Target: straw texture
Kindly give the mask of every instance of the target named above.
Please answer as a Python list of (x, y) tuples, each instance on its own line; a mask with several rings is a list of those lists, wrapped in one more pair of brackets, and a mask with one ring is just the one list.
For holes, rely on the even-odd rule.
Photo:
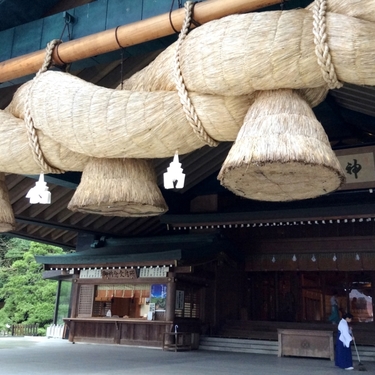
[(154, 172), (148, 161), (139, 159), (100, 159), (92, 158), (87, 164), (84, 169), (80, 183), (76, 191), (68, 205), (68, 209), (85, 213), (98, 214), (106, 216), (123, 216), (121, 217), (134, 216), (138, 217), (145, 216), (153, 216), (165, 213), (168, 209), (163, 197), (156, 183), (156, 177)]
[[(30, 92), (31, 114), (36, 128), (55, 141), (74, 152), (98, 158), (158, 158), (174, 155), (177, 148), (182, 155), (204, 146), (205, 142), (199, 139), (191, 127), (182, 108), (177, 92), (160, 91), (156, 92), (141, 92), (126, 90), (121, 91), (99, 87), (65, 73), (49, 71), (40, 76), (34, 83)], [(193, 94), (190, 98), (207, 133), (215, 139), (221, 141), (234, 140), (243, 122), (243, 118), (252, 102), (252, 96), (230, 97)], [(12, 101), (7, 109), (15, 116), (23, 118), (25, 99), (29, 92), (26, 84), (16, 92)], [(41, 148), (44, 150), (49, 147), (40, 140)]]
[[(372, 0), (327, 0), (327, 11), (342, 14), (349, 16), (354, 17), (365, 20), (375, 22), (375, 2)], [(305, 8), (311, 10), (313, 7), (315, 2), (313, 2)]]
[[(339, 87), (344, 82), (360, 85), (375, 85), (375, 22), (375, 1), (316, 0), (308, 9), (302, 9), (233, 15), (208, 23), (193, 30), (163, 52), (148, 66), (124, 82), (122, 90), (112, 90), (96, 86), (64, 73), (43, 71), (32, 81), (20, 87), (6, 111), (0, 111), (0, 171), (16, 173), (39, 173), (44, 164), (55, 170), (83, 170), (82, 184), (69, 205), (71, 209), (110, 215), (150, 215), (166, 212), (165, 202), (160, 200), (159, 191), (144, 160), (133, 160), (173, 156), (176, 150), (182, 155), (208, 145), (213, 146), (222, 141), (236, 141), (219, 175), (222, 184), (237, 194), (254, 199), (277, 201), (311, 198), (337, 189), (343, 181), (343, 173), (324, 132), (310, 109), (324, 100), (329, 88)], [(25, 133), (31, 130), (33, 138), (39, 138), (35, 147)]]
[[(38, 174), (41, 172), (40, 167), (35, 161), (29, 145), (26, 130), (26, 125), (22, 119), (17, 118), (8, 112), (0, 110), (0, 127), (1, 131), (0, 144), (0, 169), (2, 172), (19, 174)], [(88, 162), (89, 157), (83, 154), (78, 154), (71, 151), (59, 143), (43, 134), (42, 132), (38, 131), (39, 140), (45, 157), (50, 165), (64, 170), (77, 171), (82, 171), (84, 166)]]
[[(313, 30), (313, 12), (305, 9), (289, 10), (228, 16), (205, 24), (191, 31), (181, 48), (181, 69), (186, 87), (189, 91), (219, 95), (239, 95), (250, 94), (255, 91), (285, 88), (303, 89), (327, 86), (316, 58)], [(375, 23), (343, 15), (328, 12), (326, 16), (326, 30), (328, 43), (338, 78), (343, 83), (375, 85), (375, 72), (372, 67), (375, 55)], [(124, 82), (124, 89), (152, 91), (161, 90), (175, 90), (175, 83), (173, 77), (173, 55), (177, 44), (173, 44), (149, 65)]]
[(0, 172), (0, 232), (2, 233), (11, 231), (15, 229), (15, 219), (11, 204), (9, 198), (8, 189), (5, 182), (5, 174)]
[(256, 200), (285, 201), (312, 198), (337, 189), (345, 179), (341, 166), (331, 148), (327, 137), (321, 125), (316, 119), (310, 107), (295, 91), (283, 90), (259, 92), (253, 105), (246, 116), (244, 125), (241, 130), (224, 163), (218, 177), (222, 185), (238, 195)]

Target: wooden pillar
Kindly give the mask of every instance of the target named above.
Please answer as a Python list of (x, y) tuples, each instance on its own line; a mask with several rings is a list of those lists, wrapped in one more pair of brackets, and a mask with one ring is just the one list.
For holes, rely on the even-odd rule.
[(174, 321), (175, 315), (175, 309), (176, 289), (175, 277), (174, 273), (169, 273), (169, 276), (170, 280), (167, 285), (167, 292), (166, 311), (166, 315), (165, 317), (167, 321)]
[(326, 319), (326, 285), (326, 278), (324, 273), (321, 277), (322, 277), (322, 295), (323, 305), (322, 303), (323, 319), (321, 320), (325, 321)]
[(79, 293), (78, 295), (79, 285), (77, 279), (73, 279), (72, 289), (71, 300), (71, 316), (69, 317), (76, 317), (77, 315), (77, 309), (78, 299)]
[(58, 280), (57, 288), (56, 293), (55, 307), (54, 311), (53, 324), (57, 325), (58, 314), (59, 304), (60, 300), (61, 288), (62, 281), (60, 280)]
[(345, 272), (345, 285), (346, 303), (346, 313), (350, 313), (350, 300), (349, 295), (351, 290), (351, 284), (349, 282), (349, 276), (348, 272)]
[(274, 278), (274, 307), (273, 305), (274, 312), (274, 316), (273, 318), (278, 321), (279, 319), (280, 314), (279, 307), (279, 280), (280, 282), (279, 275), (279, 274), (276, 270)]
[[(375, 310), (375, 272), (373, 271), (371, 271), (371, 290), (372, 304), (373, 314)], [(375, 321), (373, 318), (373, 325), (375, 325)]]

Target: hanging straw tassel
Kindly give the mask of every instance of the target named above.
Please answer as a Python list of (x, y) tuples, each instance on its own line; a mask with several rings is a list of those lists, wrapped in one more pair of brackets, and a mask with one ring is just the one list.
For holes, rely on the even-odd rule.
[(102, 159), (92, 158), (85, 167), (83, 171), (81, 181), (76, 191), (68, 205), (69, 210), (108, 216), (137, 217), (144, 216), (153, 216), (162, 214), (166, 212), (168, 208), (158, 187), (156, 181), (156, 176), (148, 161), (140, 159)]
[(256, 200), (279, 201), (287, 201), (311, 198), (336, 190), (345, 180), (344, 173), (338, 160), (332, 150), (323, 128), (314, 115), (309, 105), (293, 90), (284, 89), (259, 92), (255, 101), (249, 110), (237, 138), (224, 163), (218, 177), (222, 185), (238, 195)]
[(11, 231), (15, 229), (15, 219), (12, 207), (9, 199), (9, 195), (7, 187), (5, 181), (5, 174), (0, 172), (0, 232), (4, 233), (5, 232)]

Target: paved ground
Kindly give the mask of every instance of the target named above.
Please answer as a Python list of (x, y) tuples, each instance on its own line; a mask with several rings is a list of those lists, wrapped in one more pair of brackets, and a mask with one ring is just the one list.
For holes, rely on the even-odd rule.
[[(246, 375), (305, 375), (328, 375), (343, 374), (348, 372), (335, 367), (331, 361), (322, 359), (294, 358), (290, 357), (277, 358), (277, 356), (236, 353), (205, 351), (200, 350), (187, 352), (169, 352), (158, 349), (138, 348), (113, 345), (73, 344), (65, 340), (41, 338), (6, 338), (0, 338), (0, 375), (7, 375), (79, 375), (83, 374), (88, 375), (124, 375), (128, 374), (139, 375), (153, 374), (168, 375)], [(375, 373), (375, 362), (363, 363), (369, 374)]]

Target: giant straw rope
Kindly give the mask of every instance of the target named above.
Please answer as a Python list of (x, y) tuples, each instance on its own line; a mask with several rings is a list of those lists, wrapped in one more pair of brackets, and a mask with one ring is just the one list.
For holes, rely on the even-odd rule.
[[(219, 176), (223, 185), (235, 192), (248, 198), (267, 200), (288, 200), (310, 198), (336, 189), (344, 182), (343, 172), (330, 147), (329, 142), (310, 109), (323, 101), (329, 89), (340, 88), (345, 82), (360, 85), (375, 85), (375, 2), (366, 0), (316, 0), (306, 9), (301, 9), (234, 15), (210, 22), (187, 33), (190, 12), (188, 2), (186, 21), (178, 41), (166, 49), (148, 66), (128, 79), (116, 90), (102, 88), (65, 73), (45, 71), (19, 88), (7, 109), (0, 112), (0, 125), (3, 136), (0, 141), (0, 170), (7, 173), (34, 174), (41, 172), (82, 171), (91, 159), (149, 159), (173, 156), (176, 150), (183, 155), (207, 145), (212, 146), (224, 141), (234, 141), (234, 147)], [(292, 175), (296, 176), (296, 185), (303, 193), (295, 195), (292, 189), (284, 191), (284, 179), (293, 188)], [(29, 146), (27, 132), (38, 139), (38, 145)], [(318, 174), (322, 174), (322, 185), (312, 183)], [(254, 133), (255, 122), (266, 127)], [(261, 100), (264, 113), (256, 111)], [(291, 113), (284, 107), (295, 107)], [(298, 126), (305, 123), (303, 132)], [(285, 147), (285, 154), (278, 152)]]

